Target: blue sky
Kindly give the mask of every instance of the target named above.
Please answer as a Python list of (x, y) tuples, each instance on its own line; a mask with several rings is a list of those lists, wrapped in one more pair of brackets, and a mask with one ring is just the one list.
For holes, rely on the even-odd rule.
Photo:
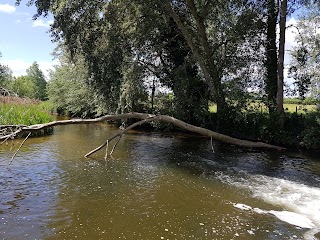
[(25, 70), (36, 60), (46, 76), (49, 68), (50, 70), (55, 63), (51, 54), (56, 45), (56, 44), (51, 41), (49, 30), (52, 22), (52, 16), (45, 18), (40, 18), (36, 21), (32, 20), (32, 16), (36, 11), (36, 7), (26, 7), (26, 0), (22, 1), (21, 5), (16, 7), (14, 4), (14, 0), (5, 0), (7, 1), (0, 0), (0, 51), (2, 54), (0, 61), (2, 64), (7, 65), (11, 68), (15, 76), (17, 76), (25, 74)]

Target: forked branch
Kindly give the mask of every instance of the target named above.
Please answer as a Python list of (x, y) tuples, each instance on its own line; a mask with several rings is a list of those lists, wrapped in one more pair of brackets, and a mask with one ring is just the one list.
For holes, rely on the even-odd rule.
[(0, 140), (4, 140), (10, 137), (15, 137), (19, 134), (25, 132), (29, 132), (38, 131), (47, 128), (61, 125), (76, 124), (87, 124), (108, 121), (116, 120), (133, 118), (134, 119), (143, 119), (135, 123), (109, 138), (107, 141), (95, 149), (85, 155), (87, 157), (100, 150), (108, 144), (117, 137), (121, 137), (123, 134), (137, 126), (153, 121), (157, 121), (161, 122), (170, 123), (181, 129), (196, 133), (223, 142), (243, 147), (252, 148), (261, 148), (279, 150), (284, 150), (285, 148), (261, 142), (256, 142), (234, 138), (229, 136), (212, 131), (208, 129), (192, 125), (170, 116), (166, 115), (155, 115), (151, 114), (141, 113), (131, 112), (133, 113), (127, 113), (115, 115), (107, 115), (99, 118), (93, 119), (74, 119), (70, 120), (56, 121), (44, 124), (33, 125), (26, 127), (22, 127), (18, 130), (11, 134), (0, 137)]

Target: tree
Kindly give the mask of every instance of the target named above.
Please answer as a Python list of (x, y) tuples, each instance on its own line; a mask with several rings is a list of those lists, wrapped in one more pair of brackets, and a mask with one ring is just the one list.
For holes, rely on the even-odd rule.
[(88, 69), (84, 61), (84, 59), (79, 56), (74, 57), (74, 61), (71, 61), (69, 53), (61, 42), (54, 53), (55, 57), (59, 59), (60, 64), (55, 67), (54, 71), (51, 71), (50, 75), (50, 79), (47, 86), (47, 91), (49, 100), (52, 101), (59, 112), (66, 112), (72, 116), (85, 117), (99, 116), (106, 113), (108, 106), (97, 92), (95, 92), (92, 86), (88, 85), (88, 77), (89, 79)]
[(297, 86), (298, 92), (301, 98), (304, 99), (307, 93), (311, 90), (312, 96), (319, 99), (320, 87), (320, 37), (319, 33), (320, 29), (320, 13), (319, 9), (314, 5), (310, 5), (309, 10), (305, 11), (298, 21), (297, 26), (298, 34), (296, 37), (297, 46), (293, 50), (291, 53), (292, 59), (290, 63), (289, 74), (295, 81), (295, 85)]
[(275, 0), (267, 0), (267, 20), (266, 43), (266, 47), (265, 45), (266, 51), (266, 86), (267, 104), (270, 113), (274, 112), (276, 108), (276, 103), (278, 87), (277, 85), (278, 79), (278, 67), (277, 65), (278, 61), (276, 41), (276, 29), (278, 14), (278, 7), (275, 2)]
[(25, 97), (32, 98), (32, 99), (36, 98), (36, 86), (34, 82), (32, 77), (28, 76), (19, 76), (11, 81), (9, 84), (9, 88), (19, 96), (21, 97)]
[(277, 112), (282, 114), (283, 110), (283, 96), (284, 76), (284, 65), (285, 45), (285, 34), (286, 28), (287, 8), (287, 4), (288, 6), (287, 0), (281, 0), (280, 3), (280, 8), (279, 15), (280, 13), (279, 19), (280, 17), (279, 23), (279, 27), (280, 31), (279, 36), (279, 47), (278, 52), (279, 50), (278, 57), (278, 71), (277, 90)]
[(217, 104), (218, 112), (226, 110), (227, 106), (222, 80), (227, 75), (226, 71), (231, 64), (233, 66), (239, 59), (234, 52), (244, 43), (248, 36), (255, 36), (256, 32), (255, 23), (259, 22), (257, 9), (253, 1), (221, 1), (217, 2), (211, 1), (196, 1), (192, 0), (180, 1), (175, 1), (165, 0), (165, 8), (168, 13), (174, 20), (186, 40), (191, 51), (201, 70), (205, 80)]
[(46, 87), (47, 83), (44, 76), (43, 72), (41, 71), (37, 62), (34, 62), (27, 70), (27, 77), (29, 77), (33, 83), (34, 87), (34, 93), (33, 98), (41, 100), (45, 100), (47, 98)]
[(35, 17), (52, 11), (55, 17), (52, 32), (54, 37), (63, 39), (72, 52), (80, 51), (88, 65), (91, 76), (91, 84), (102, 91), (107, 98), (113, 99), (120, 93), (122, 74), (123, 64), (128, 64), (143, 59), (148, 61), (142, 65), (146, 67), (155, 60), (148, 57), (161, 55), (161, 45), (156, 37), (162, 33), (168, 19), (168, 14), (175, 22), (184, 37), (192, 57), (200, 69), (199, 74), (206, 84), (218, 106), (218, 111), (228, 108), (222, 80), (227, 78), (229, 66), (234, 66), (242, 61), (235, 53), (244, 42), (254, 35), (259, 25), (259, 8), (255, 6), (255, 1), (247, 0), (220, 1), (216, 3), (212, 1), (196, 1), (192, 0), (182, 1), (147, 1), (135, 0), (130, 2), (121, 0), (107, 1), (71, 1), (67, 2), (41, 0), (43, 1), (28, 1), (39, 9)]
[[(3, 83), (6, 78), (5, 76), (6, 72), (5, 67), (4, 65), (0, 64), (0, 85), (1, 87)], [(1, 51), (0, 53), (0, 59), (2, 56)]]
[(205, 82), (201, 79), (196, 62), (190, 55), (190, 51), (187, 43), (179, 28), (178, 30), (173, 19), (169, 18), (167, 23), (168, 25), (163, 32), (160, 37), (163, 47), (162, 49), (163, 53), (161, 59), (164, 74), (159, 77), (161, 83), (171, 89), (174, 93), (173, 104), (173, 108), (168, 111), (171, 114), (190, 123), (199, 125), (203, 124), (204, 116), (207, 112), (208, 108), (209, 94), (208, 88)]
[[(268, 97), (268, 101), (269, 111), (272, 112), (276, 111), (281, 114), (283, 111), (283, 97), (284, 75), (285, 35), (286, 27), (286, 21), (287, 17), (300, 7), (304, 7), (311, 3), (318, 4), (320, 3), (320, 1), (316, 0), (267, 0), (267, 17), (267, 29), (266, 54), (267, 58), (266, 63), (267, 72), (266, 83), (266, 92)], [(279, 40), (278, 49), (276, 46), (276, 26), (279, 20)]]
[(1, 65), (0, 63), (0, 86), (2, 86), (7, 87), (11, 80), (12, 81), (13, 79), (13, 73), (11, 69), (7, 66), (5, 65)]

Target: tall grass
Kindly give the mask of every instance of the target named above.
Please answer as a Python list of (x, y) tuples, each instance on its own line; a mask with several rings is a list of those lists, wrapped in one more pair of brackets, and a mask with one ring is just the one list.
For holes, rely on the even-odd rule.
[(52, 120), (50, 113), (50, 106), (39, 101), (29, 99), (14, 97), (4, 97), (0, 96), (0, 125), (17, 125), (21, 124), (26, 125), (40, 124), (48, 122)]

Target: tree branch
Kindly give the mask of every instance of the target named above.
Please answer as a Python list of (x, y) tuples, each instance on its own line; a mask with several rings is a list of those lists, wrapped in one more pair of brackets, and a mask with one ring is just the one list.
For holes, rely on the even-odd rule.
[(180, 18), (174, 10), (171, 5), (170, 0), (165, 0), (165, 8), (168, 13), (174, 20), (187, 42), (187, 43), (195, 57), (204, 75), (207, 84), (211, 92), (215, 92), (216, 90), (213, 85), (213, 81), (209, 71), (195, 43), (194, 43), (190, 34), (182, 22)]
[(10, 166), (14, 158), (21, 148), (26, 141), (29, 137), (31, 134), (31, 132), (29, 132), (29, 133), (26, 137), (21, 144), (12, 157), (10, 162), (9, 164)]
[(204, 50), (204, 55), (206, 56), (211, 54), (210, 52), (210, 48), (207, 36), (205, 27), (204, 22), (203, 15), (202, 17), (196, 8), (194, 1), (195, 0), (186, 0), (187, 4), (195, 20), (197, 27), (197, 29), (199, 36), (201, 44)]
[(93, 119), (76, 119), (70, 120), (56, 121), (44, 124), (39, 124), (21, 128), (18, 133), (12, 134), (5, 136), (1, 137), (0, 139), (5, 139), (9, 137), (15, 136), (19, 133), (28, 132), (38, 131), (42, 129), (61, 125), (76, 124), (87, 124), (108, 121), (131, 118), (136, 119), (143, 119), (135, 123), (109, 138), (107, 141), (95, 149), (85, 155), (87, 157), (100, 150), (105, 146), (112, 140), (119, 136), (121, 136), (126, 132), (135, 127), (152, 121), (156, 121), (170, 123), (181, 129), (182, 129), (202, 135), (219, 141), (243, 147), (252, 148), (261, 148), (279, 150), (284, 150), (285, 148), (261, 142), (256, 142), (234, 138), (229, 136), (212, 131), (208, 129), (192, 125), (170, 116), (166, 115), (156, 115), (144, 113), (131, 112), (133, 113), (127, 113), (115, 115), (107, 115), (99, 118)]

